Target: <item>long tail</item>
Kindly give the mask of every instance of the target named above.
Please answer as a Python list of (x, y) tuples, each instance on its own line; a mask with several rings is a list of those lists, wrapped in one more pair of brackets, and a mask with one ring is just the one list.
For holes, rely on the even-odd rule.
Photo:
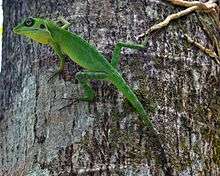
[(159, 151), (159, 155), (160, 159), (165, 175), (172, 175), (172, 170), (168, 165), (168, 163), (166, 155), (162, 144), (160, 139), (159, 134), (155, 128), (150, 120), (149, 116), (145, 110), (144, 109), (141, 103), (138, 99), (137, 97), (131, 89), (127, 84), (120, 74), (116, 71), (112, 74), (111, 74), (109, 78), (112, 83), (116, 86), (119, 91), (123, 93), (123, 94), (129, 101), (139, 114), (140, 120), (141, 120), (144, 127), (150, 131), (150, 137), (152, 140), (153, 145), (156, 145), (152, 148), (156, 147), (157, 149), (156, 153), (158, 154), (158, 149)]
[(116, 86), (119, 91), (123, 93), (123, 94), (129, 101), (136, 110), (138, 114), (139, 112), (140, 119), (142, 122), (144, 126), (153, 128), (153, 125), (151, 121), (150, 120), (149, 116), (144, 109), (141, 103), (138, 99), (137, 97), (131, 89), (127, 84), (120, 74), (116, 71), (110, 77), (110, 81)]

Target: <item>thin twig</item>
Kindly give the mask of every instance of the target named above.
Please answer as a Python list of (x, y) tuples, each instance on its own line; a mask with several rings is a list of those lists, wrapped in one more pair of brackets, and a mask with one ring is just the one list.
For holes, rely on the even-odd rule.
[(205, 47), (201, 44), (195, 41), (189, 36), (186, 34), (184, 34), (184, 35), (188, 41), (189, 42), (193, 44), (206, 54), (210, 56), (211, 58), (215, 58), (215, 60), (219, 65), (220, 63), (217, 59), (218, 59), (218, 55), (212, 50)]
[(184, 7), (189, 7), (196, 6), (200, 9), (198, 10), (204, 11), (216, 8), (217, 6), (217, 4), (213, 2), (217, 2), (215, 1), (213, 1), (211, 0), (205, 3), (204, 3), (197, 1), (193, 1), (189, 2), (191, 1), (177, 0), (167, 0), (167, 1), (172, 3), (172, 4)]
[[(181, 11), (170, 15), (163, 21), (159, 23), (154, 25), (144, 33), (140, 34), (142, 35), (137, 36), (137, 40), (138, 39), (145, 37), (144, 41), (143, 42), (144, 46), (147, 42), (147, 38), (150, 33), (156, 30), (158, 30), (164, 27), (168, 26), (171, 21), (177, 19), (181, 17), (189, 14), (196, 11), (202, 11), (210, 14), (215, 16), (215, 15), (219, 13), (218, 5), (216, 4), (217, 0), (209, 0), (209, 1), (205, 3), (197, 1), (193, 1), (177, 0), (166, 0), (169, 2), (175, 5), (181, 6), (183, 7), (187, 7), (187, 9)], [(216, 63), (220, 64), (219, 57), (220, 48), (218, 40), (214, 37), (215, 41), (214, 39), (215, 46), (216, 44), (218, 54), (214, 53), (216, 52), (212, 50), (207, 48), (195, 41), (190, 37), (186, 34), (185, 36), (187, 40), (212, 58), (213, 58)], [(215, 21), (219, 21), (219, 18), (215, 17), (217, 18), (214, 18)], [(220, 26), (220, 22), (216, 25)]]
[(174, 14), (169, 15), (165, 20), (155, 25), (154, 25), (148, 30), (144, 33), (138, 36), (138, 38), (143, 38), (141, 37), (145, 36), (154, 31), (162, 28), (167, 26), (170, 22), (172, 20), (177, 19), (190, 13), (196, 10), (197, 9), (199, 8), (196, 6), (192, 6), (194, 7), (190, 7), (184, 10)]
[(198, 1), (194, 1), (190, 2), (181, 0), (167, 0), (167, 1), (172, 3), (172, 4), (181, 6), (185, 7), (189, 7), (186, 9), (181, 11), (170, 15), (163, 21), (159, 23), (154, 25), (148, 30), (144, 33), (143, 33), (137, 37), (138, 39), (142, 38), (150, 33), (154, 31), (162, 28), (167, 26), (170, 22), (171, 21), (179, 18), (195, 11), (200, 11), (209, 12), (217, 7), (217, 4), (215, 3), (211, 0), (205, 3), (200, 2)]

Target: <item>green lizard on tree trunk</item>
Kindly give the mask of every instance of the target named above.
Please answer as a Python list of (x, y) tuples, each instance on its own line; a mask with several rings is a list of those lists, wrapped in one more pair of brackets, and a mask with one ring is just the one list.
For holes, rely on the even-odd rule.
[(143, 45), (135, 44), (117, 43), (113, 53), (111, 63), (109, 63), (107, 59), (97, 51), (98, 50), (86, 41), (77, 35), (66, 30), (70, 24), (66, 23), (64, 26), (60, 27), (55, 23), (51, 21), (43, 19), (35, 18), (27, 18), (24, 22), (15, 27), (13, 31), (18, 34), (23, 35), (29, 37), (38, 42), (43, 44), (47, 44), (51, 46), (59, 57), (60, 61), (59, 69), (53, 76), (58, 74), (62, 72), (64, 68), (64, 57), (65, 55), (69, 56), (72, 60), (82, 67), (88, 71), (76, 73), (76, 77), (82, 86), (84, 90), (84, 96), (80, 99), (87, 101), (92, 101), (94, 98), (94, 92), (89, 82), (91, 80), (105, 80), (109, 81), (117, 87), (119, 91), (121, 91), (140, 115), (140, 117), (145, 126), (149, 126), (153, 127), (148, 115), (139, 101), (137, 97), (129, 87), (124, 80), (121, 75), (117, 70), (120, 58), (120, 54), (123, 47), (124, 48), (141, 49), (145, 47)]
[(121, 50), (124, 48), (138, 49), (142, 49), (146, 46), (140, 44), (124, 43), (121, 42), (117, 43), (115, 48), (113, 52), (111, 63), (93, 46), (76, 34), (68, 31), (70, 24), (63, 19), (62, 21), (64, 25), (60, 27), (57, 23), (49, 20), (37, 18), (28, 18), (21, 23), (17, 25), (13, 30), (16, 34), (23, 35), (43, 44), (47, 44), (51, 46), (59, 57), (60, 63), (59, 70), (53, 75), (56, 75), (62, 72), (64, 68), (64, 57), (65, 55), (69, 56), (72, 60), (82, 67), (88, 71), (76, 73), (76, 78), (80, 83), (84, 90), (84, 96), (80, 99), (87, 101), (92, 101), (94, 98), (94, 92), (89, 82), (92, 80), (104, 80), (109, 81), (118, 88), (129, 101), (138, 113), (144, 127), (151, 130), (153, 138), (157, 139), (156, 145), (158, 145), (161, 151), (161, 155), (163, 159), (162, 165), (166, 167), (167, 160), (157, 132), (152, 123), (147, 112), (144, 109), (137, 97), (131, 89), (127, 84), (120, 74), (117, 69), (120, 59)]

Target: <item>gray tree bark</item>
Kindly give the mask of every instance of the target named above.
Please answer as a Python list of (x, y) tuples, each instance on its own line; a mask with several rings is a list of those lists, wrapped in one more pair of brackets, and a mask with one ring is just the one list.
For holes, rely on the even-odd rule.
[[(59, 16), (63, 16), (73, 23), (71, 31), (76, 32), (95, 45), (110, 60), (116, 41), (132, 41), (137, 42), (135, 37), (145, 31), (154, 24), (180, 9), (162, 1), (143, 0), (139, 1), (119, 0), (112, 1), (92, 0), (80, 0), (76, 1), (66, 0), (59, 1), (51, 0), (36, 1), (32, 0), (4, 0), (3, 3), (4, 17), (3, 52), (2, 70), (0, 76), (0, 175), (57, 175), (61, 176), (72, 175), (165, 175), (160, 162), (153, 151), (148, 135), (141, 130), (139, 120), (137, 115), (123, 97), (111, 84), (99, 81), (94, 81), (93, 86), (97, 94), (95, 102), (90, 103), (73, 100), (83, 93), (74, 76), (81, 68), (67, 58), (64, 75), (51, 83), (47, 83), (48, 78), (57, 69), (58, 59), (51, 49), (46, 46), (42, 46), (12, 33), (13, 27), (23, 18), (31, 16), (55, 19)], [(207, 38), (195, 14), (191, 14), (172, 23), (149, 38), (149, 45), (144, 51), (124, 50), (120, 66), (122, 74), (129, 84), (135, 91), (150, 114), (152, 120), (160, 135), (173, 175), (220, 175), (220, 140), (219, 136), (220, 116), (220, 67), (207, 56), (187, 43), (181, 36), (185, 33), (198, 38), (205, 43), (210, 43)]]

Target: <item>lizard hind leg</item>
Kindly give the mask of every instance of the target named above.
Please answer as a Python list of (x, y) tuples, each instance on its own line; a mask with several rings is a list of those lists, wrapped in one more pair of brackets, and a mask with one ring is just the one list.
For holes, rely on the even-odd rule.
[(115, 49), (114, 49), (112, 58), (111, 63), (112, 66), (117, 69), (117, 68), (119, 64), (120, 59), (121, 51), (123, 48), (138, 49), (142, 49), (146, 47), (145, 46), (140, 44), (127, 43), (119, 42), (118, 42), (115, 47)]
[(89, 72), (85, 71), (87, 72), (78, 72), (76, 75), (76, 79), (78, 80), (82, 87), (84, 91), (84, 96), (79, 100), (86, 101), (93, 101), (95, 96), (94, 90), (92, 88), (90, 82), (92, 80), (102, 80), (106, 78), (107, 78), (107, 74), (102, 72)]

